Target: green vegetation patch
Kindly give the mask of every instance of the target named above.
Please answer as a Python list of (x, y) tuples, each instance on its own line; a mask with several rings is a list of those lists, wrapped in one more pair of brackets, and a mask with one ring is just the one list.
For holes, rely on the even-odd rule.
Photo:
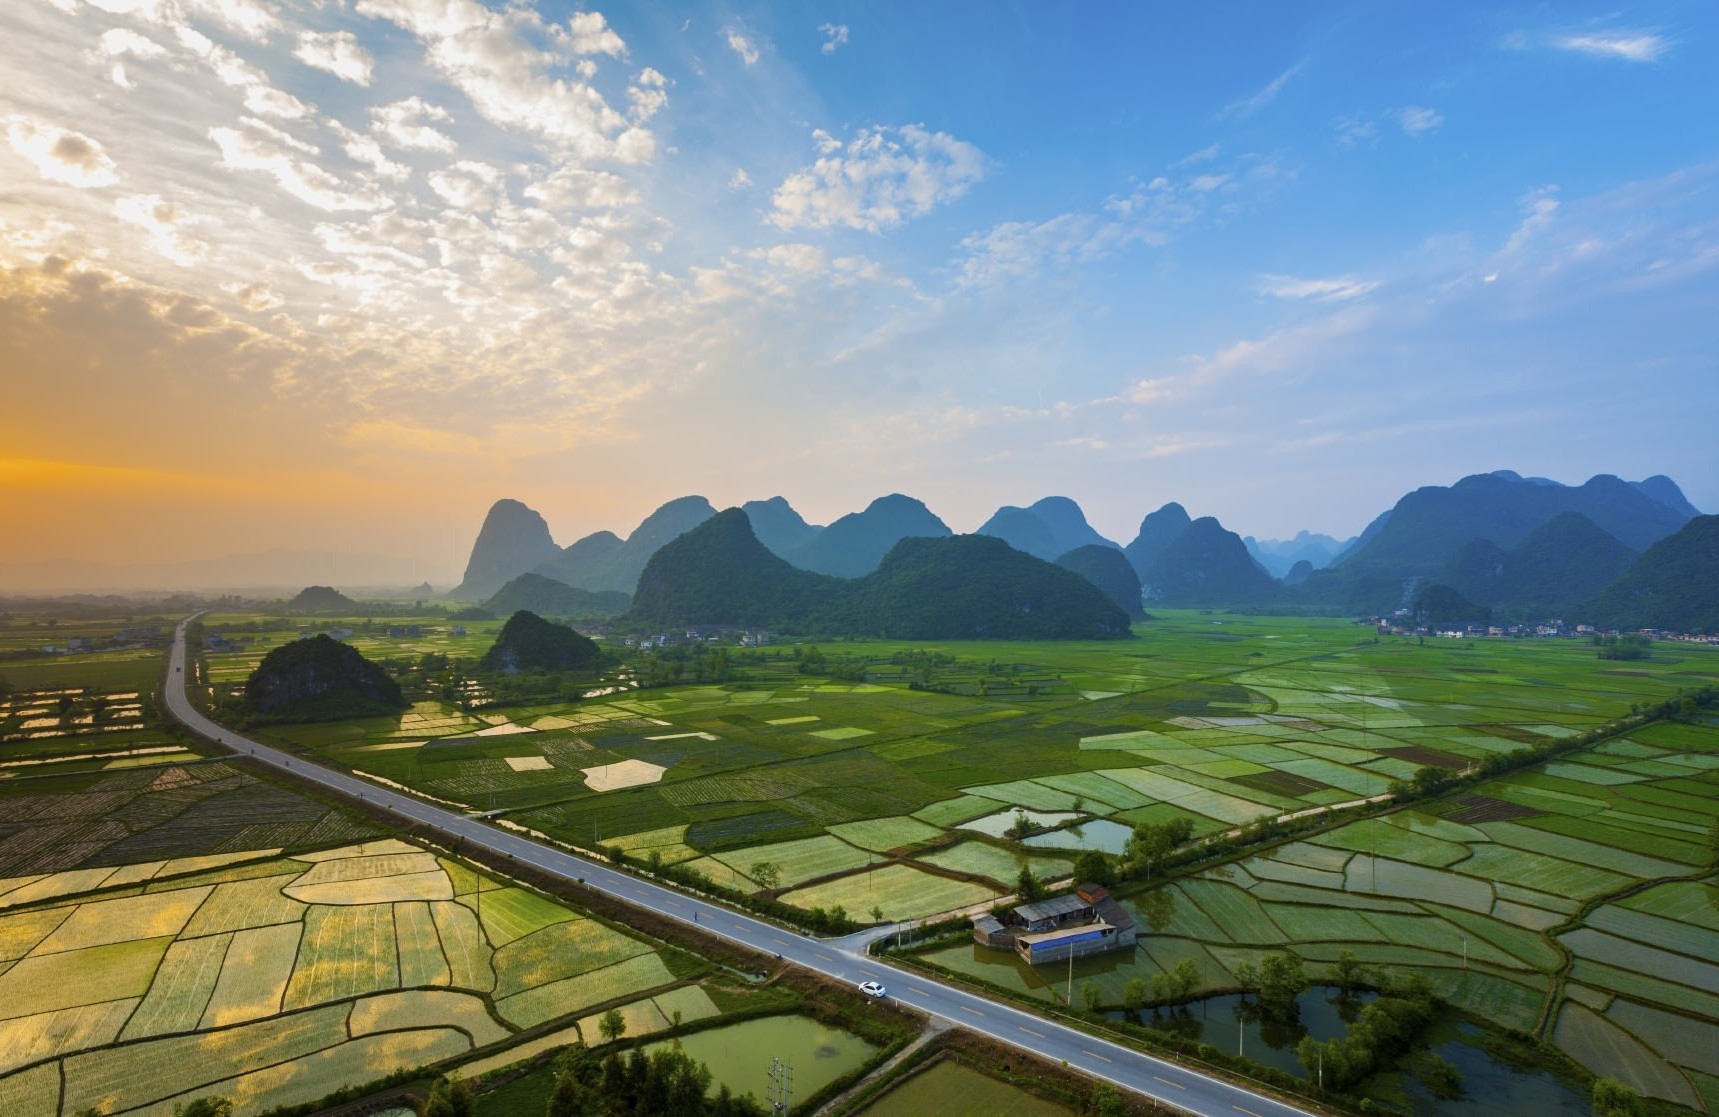
[(479, 900), (476, 893), (460, 899), (459, 903), (466, 905), (481, 913), (484, 931), (489, 941), (499, 948), (550, 925), (579, 918), (571, 910), (534, 892), (519, 887), (508, 887), (493, 891), (484, 891)]
[(232, 934), (219, 979), (209, 999), (200, 1027), (207, 1028), (269, 1017), (279, 1012), (289, 983), (295, 970), (302, 927), (297, 922), (243, 930)]
[(802, 909), (843, 907), (851, 916), (862, 917), (876, 907), (882, 909), (884, 921), (916, 919), (992, 901), (1000, 895), (999, 890), (983, 884), (941, 877), (906, 864), (895, 863), (867, 872), (858, 872), (787, 893), (780, 899)]
[(201, 1019), (221, 972), (231, 938), (231, 933), (175, 941), (165, 953), (146, 995), (125, 1026), (123, 1038), (132, 1039), (168, 1033), (194, 1030)]
[(956, 825), (995, 811), (1004, 806), (1002, 802), (981, 796), (961, 795), (934, 803), (913, 813), (914, 817), (934, 826), (944, 827)]
[(144, 995), (172, 939), (165, 937), (110, 943), (72, 951), (25, 957), (0, 974), (0, 1018), (13, 1018)]
[(778, 867), (782, 885), (790, 885), (843, 871), (866, 866), (873, 859), (870, 854), (832, 836), (826, 836), (752, 847), (716, 855), (718, 860), (743, 874), (749, 874), (755, 865), (765, 861)]
[(345, 999), (398, 986), (397, 952), (391, 904), (339, 907), (313, 906), (306, 915), (298, 960), (282, 1004), (288, 1009)]
[(1013, 890), (1023, 867), (1029, 868), (1037, 879), (1051, 881), (1064, 879), (1072, 870), (1072, 862), (1058, 858), (1027, 855), (979, 841), (968, 840), (917, 859), (950, 870), (985, 877)]
[(346, 1041), (347, 1005), (333, 1005), (310, 1012), (293, 1014), (221, 1031), (151, 1040), (110, 1051), (92, 1051), (64, 1059), (65, 1080), (64, 1111), (73, 1112), (90, 1107), (113, 1113), (175, 1096), (206, 1084), (331, 1047)]
[(944, 1059), (903, 1081), (860, 1111), (861, 1117), (920, 1117), (925, 1114), (937, 1114), (941, 1117), (1070, 1117), (1073, 1111), (951, 1061)]
[(864, 849), (881, 852), (925, 843), (942, 837), (942, 831), (912, 817), (899, 816), (891, 818), (880, 818), (829, 826), (829, 831), (839, 838)]
[(217, 885), (185, 927), (183, 934), (188, 937), (215, 934), (301, 920), (307, 909), (306, 905), (283, 894), (281, 889), (296, 878), (282, 875), (262, 877)]
[(528, 989), (609, 965), (649, 951), (649, 947), (592, 919), (586, 918), (552, 925), (512, 942), (494, 952), (493, 963), (497, 974), (495, 992), (497, 998), (510, 996)]
[(401, 987), (407, 989), (423, 986), (445, 986), (450, 983), (451, 971), (441, 945), (429, 902), (408, 901), (394, 904), (394, 920), (398, 947)]
[(672, 982), (674, 978), (656, 953), (646, 953), (609, 966), (533, 988), (496, 1001), (496, 1010), (502, 1018), (518, 1028), (524, 1028), (586, 1009), (592, 1006)]

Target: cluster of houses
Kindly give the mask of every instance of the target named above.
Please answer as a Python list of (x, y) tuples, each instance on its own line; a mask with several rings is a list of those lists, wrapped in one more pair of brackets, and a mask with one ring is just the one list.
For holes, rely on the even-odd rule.
[[(1366, 622), (1374, 625), (1378, 635), (1454, 638), (1525, 638), (1529, 637), (1589, 639), (1597, 635), (1618, 635), (1617, 629), (1604, 629), (1588, 624), (1570, 625), (1559, 619), (1533, 623), (1515, 623), (1506, 625), (1474, 624), (1440, 627), (1405, 623), (1406, 609), (1389, 617), (1368, 617)], [(1638, 632), (1654, 639), (1719, 646), (1719, 635), (1681, 633), (1645, 628)]]
[(695, 629), (686, 629), (678, 636), (666, 633), (643, 636), (629, 636), (623, 641), (625, 646), (645, 649), (684, 645), (724, 644), (745, 647), (762, 647), (772, 645), (778, 637), (774, 632), (749, 629), (742, 626), (717, 624)]
[(161, 625), (137, 625), (124, 628), (108, 637), (99, 639), (85, 636), (69, 637), (64, 645), (45, 645), (40, 649), (44, 655), (67, 655), (84, 654), (96, 651), (139, 646), (159, 641), (161, 637)]
[(978, 944), (999, 949), (1012, 949), (1028, 964), (1039, 965), (1132, 947), (1138, 938), (1135, 920), (1101, 885), (1089, 882), (1081, 884), (1069, 895), (1018, 905), (1000, 915), (986, 914), (973, 920), (973, 938)]

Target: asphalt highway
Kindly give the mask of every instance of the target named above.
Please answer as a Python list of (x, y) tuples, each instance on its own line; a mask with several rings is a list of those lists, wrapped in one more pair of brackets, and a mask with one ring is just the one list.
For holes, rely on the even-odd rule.
[(528, 837), (255, 742), (210, 720), (192, 705), (186, 691), (186, 623), (177, 628), (163, 695), (170, 715), (200, 735), (239, 753), (356, 800), (364, 800), (417, 824), (570, 881), (580, 881), (615, 898), (677, 920), (690, 927), (843, 982), (879, 981), (902, 1003), (996, 1041), (1066, 1065), (1181, 1110), (1207, 1117), (1305, 1117), (1310, 1113), (1180, 1065), (1102, 1040), (1060, 1023), (887, 964), (864, 953), (864, 943), (876, 934), (827, 941), (811, 938), (639, 878), (573, 853), (541, 844)]

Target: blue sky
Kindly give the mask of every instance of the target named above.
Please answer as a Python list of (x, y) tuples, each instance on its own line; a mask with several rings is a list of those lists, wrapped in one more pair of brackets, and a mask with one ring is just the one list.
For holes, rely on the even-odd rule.
[(895, 490), (919, 496), (958, 530), (972, 530), (999, 505), (1066, 493), (1124, 542), (1144, 513), (1173, 498), (1248, 535), (1351, 534), (1408, 489), (1500, 467), (1577, 482), (1596, 472), (1673, 475), (1699, 507), (1719, 509), (1711, 414), (1719, 400), (1719, 20), (1710, 4), (1467, 6), (836, 4), (494, 8), (468, 0), (346, 0), (273, 6), (245, 0), (18, 0), (0, 13), (0, 346), (12, 391), (0, 512), (17, 526), (0, 561), (70, 553), (124, 524), (138, 560), (336, 540), (348, 549), (423, 554), (454, 570), (487, 503), (511, 495), (542, 509), (562, 543), (600, 527), (626, 531), (661, 500), (700, 491), (720, 506), (779, 493), (820, 522)]

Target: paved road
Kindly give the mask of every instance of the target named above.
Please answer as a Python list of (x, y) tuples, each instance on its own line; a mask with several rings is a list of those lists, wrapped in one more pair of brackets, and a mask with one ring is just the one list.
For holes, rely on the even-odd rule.
[(1049, 1059), (1203, 1117), (1307, 1117), (1307, 1112), (1169, 1062), (1105, 1041), (1050, 1020), (879, 961), (864, 952), (865, 935), (838, 940), (813, 939), (641, 879), (599, 863), (333, 769), (314, 764), (246, 738), (210, 720), (192, 706), (185, 689), (185, 625), (179, 625), (171, 654), (165, 698), (169, 713), (196, 732), (257, 760), (355, 799), (363, 799), (414, 822), (571, 881), (578, 880), (609, 895), (839, 981), (880, 980), (898, 1001), (987, 1037)]

